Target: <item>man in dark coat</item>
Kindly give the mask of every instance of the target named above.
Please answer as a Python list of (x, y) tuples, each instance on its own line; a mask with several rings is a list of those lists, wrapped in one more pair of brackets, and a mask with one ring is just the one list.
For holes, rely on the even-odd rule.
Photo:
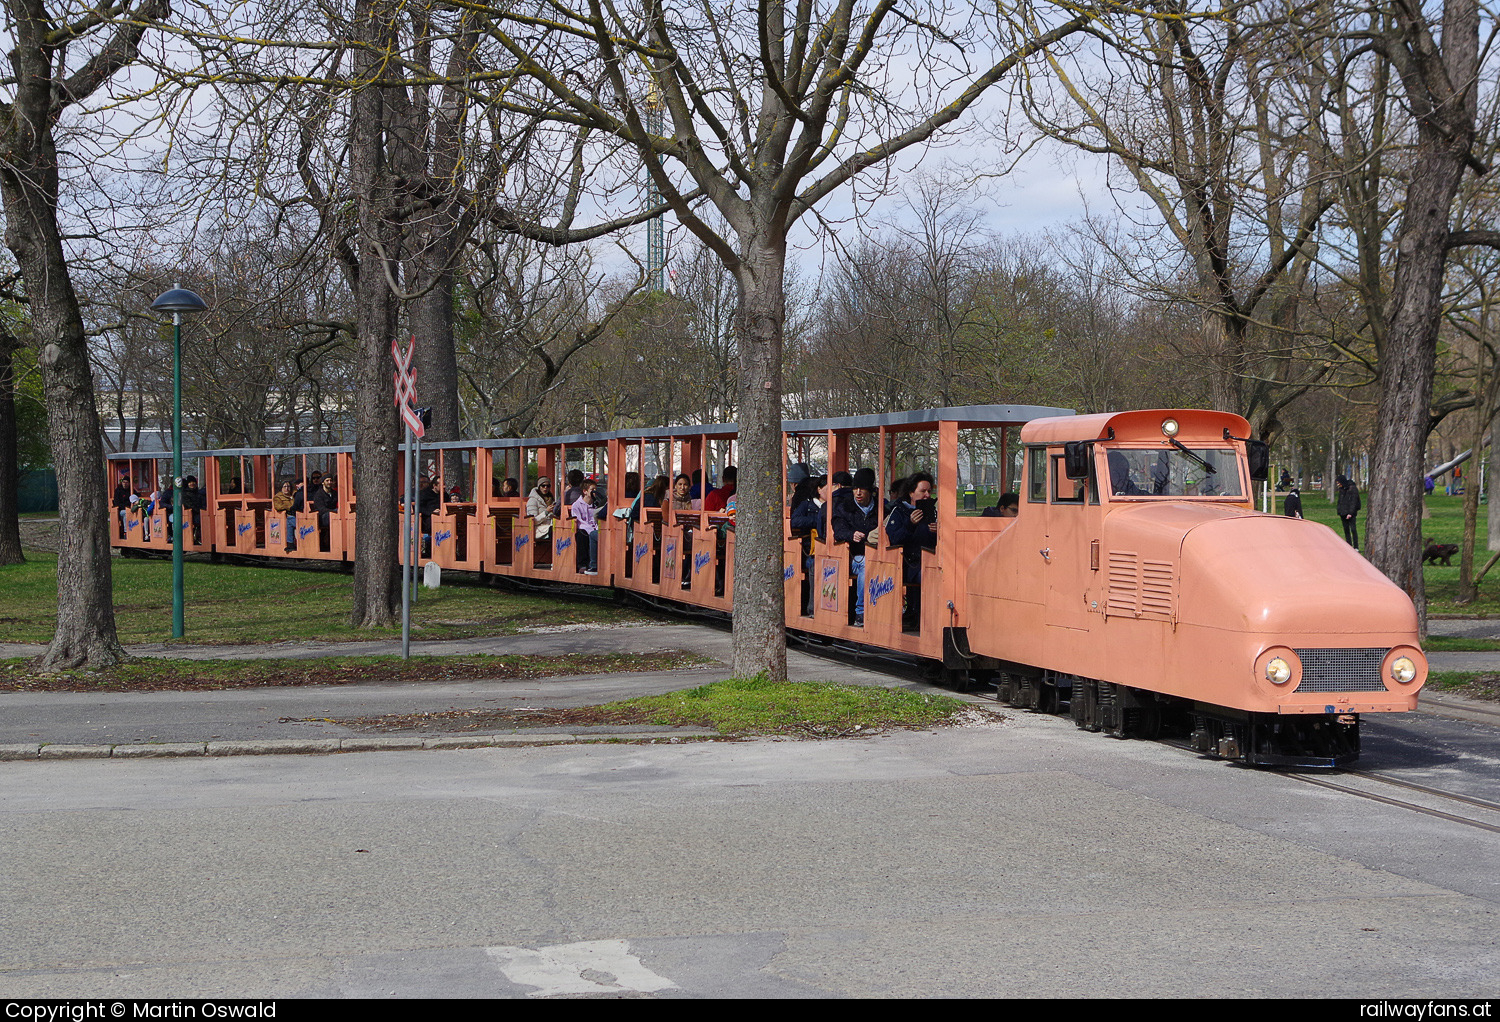
[(1284, 500), (1284, 515), (1290, 517), (1303, 518), (1302, 504), (1299, 489), (1294, 483)]
[(1336, 511), (1343, 525), (1346, 540), (1358, 550), (1359, 543), (1356, 519), (1361, 506), (1359, 492), (1354, 482), (1341, 475), (1336, 478)]
[(866, 574), (865, 559), (866, 547), (877, 545), (879, 533), (879, 502), (875, 484), (875, 473), (870, 467), (860, 468), (854, 475), (851, 488), (838, 490), (832, 504), (832, 533), (835, 543), (848, 544), (851, 558), (851, 568), (856, 588), (854, 625), (863, 627)]

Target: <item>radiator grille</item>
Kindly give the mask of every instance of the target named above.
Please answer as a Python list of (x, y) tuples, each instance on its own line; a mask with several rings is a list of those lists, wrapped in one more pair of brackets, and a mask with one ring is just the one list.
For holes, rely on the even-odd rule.
[(1141, 592), (1141, 609), (1143, 613), (1170, 616), (1172, 611), (1173, 581), (1173, 565), (1168, 562), (1145, 560), (1143, 564)]
[(1302, 677), (1296, 692), (1385, 692), (1386, 688), (1381, 675), (1381, 666), (1388, 649), (1350, 648), (1346, 649), (1299, 649), (1295, 651), (1302, 664)]
[(1137, 585), (1137, 575), (1138, 569), (1137, 556), (1134, 552), (1111, 550), (1108, 556), (1108, 588), (1107, 605), (1109, 614), (1134, 616), (1138, 612)]

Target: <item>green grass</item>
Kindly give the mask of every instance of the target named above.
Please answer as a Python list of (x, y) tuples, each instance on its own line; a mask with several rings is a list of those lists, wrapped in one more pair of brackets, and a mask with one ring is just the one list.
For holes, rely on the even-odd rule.
[[(194, 560), (186, 562), (184, 574), (186, 641), (193, 643), (260, 643), (293, 640), (345, 641), (399, 637), (401, 628), (353, 629), (348, 624), (352, 598), (352, 576), (331, 570), (286, 570)], [(413, 613), (413, 636), (429, 640), (505, 635), (544, 625), (643, 621), (649, 618), (610, 603), (590, 598), (564, 598), (506, 593), (475, 584), (452, 583), (435, 590), (421, 589)], [(171, 630), (172, 578), (168, 560), (117, 558), (112, 562), (117, 632), (125, 644), (169, 641)], [(43, 643), (51, 640), (56, 618), (56, 556), (29, 550), (25, 564), (0, 567), (0, 641)]]
[(942, 695), (919, 694), (897, 689), (845, 686), (832, 683), (771, 683), (764, 675), (749, 679), (731, 679), (687, 690), (633, 699), (598, 707), (601, 713), (633, 716), (643, 723), (712, 728), (726, 734), (791, 734), (826, 737), (892, 728), (921, 728), (951, 721), (967, 704)]
[(76, 670), (35, 674), (28, 659), (0, 659), (0, 690), (45, 691), (187, 691), (313, 685), (337, 685), (372, 682), (424, 682), (528, 679), (561, 675), (679, 670), (716, 664), (714, 659), (680, 650), (656, 650), (644, 653), (600, 653), (418, 656), (409, 660), (393, 655), (349, 657), (275, 658), (248, 660), (214, 659), (191, 660), (159, 657), (135, 658), (103, 671)]
[(1423, 649), (1428, 652), (1485, 652), (1500, 651), (1500, 640), (1494, 639), (1461, 637), (1457, 636), (1430, 636), (1422, 642)]
[(1493, 672), (1485, 672), (1436, 671), (1430, 673), (1425, 687), (1429, 688), (1449, 692), (1472, 698), (1490, 701), (1500, 701), (1500, 675)]

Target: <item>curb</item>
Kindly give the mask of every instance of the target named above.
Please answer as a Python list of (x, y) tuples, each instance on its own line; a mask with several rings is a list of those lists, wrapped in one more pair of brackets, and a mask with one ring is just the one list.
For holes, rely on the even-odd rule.
[(642, 732), (497, 734), (479, 735), (447, 735), (424, 737), (374, 736), (322, 739), (289, 739), (254, 741), (223, 741), (121, 745), (85, 745), (50, 743), (29, 743), (0, 745), (0, 761), (83, 759), (128, 759), (348, 753), (353, 752), (443, 750), (510, 747), (529, 747), (568, 744), (651, 743), (679, 743), (686, 740), (706, 740), (724, 737), (716, 731), (683, 729)]

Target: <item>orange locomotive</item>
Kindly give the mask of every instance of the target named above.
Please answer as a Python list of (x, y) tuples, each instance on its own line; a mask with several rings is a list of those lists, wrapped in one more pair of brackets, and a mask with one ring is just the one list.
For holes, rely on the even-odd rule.
[(970, 652), (994, 663), (1002, 701), (1049, 710), (1066, 701), (1079, 726), (1120, 736), (1153, 736), (1167, 717), (1187, 722), (1198, 750), (1255, 764), (1337, 766), (1358, 757), (1358, 713), (1413, 710), (1427, 674), (1414, 607), (1405, 594), (1324, 525), (1254, 511), (1251, 483), (1265, 478), (1265, 445), (1248, 440), (1248, 423), (1237, 415), (1202, 411), (1139, 411), (1031, 421), (1021, 432), (1026, 472), (1019, 517), (968, 567)]

